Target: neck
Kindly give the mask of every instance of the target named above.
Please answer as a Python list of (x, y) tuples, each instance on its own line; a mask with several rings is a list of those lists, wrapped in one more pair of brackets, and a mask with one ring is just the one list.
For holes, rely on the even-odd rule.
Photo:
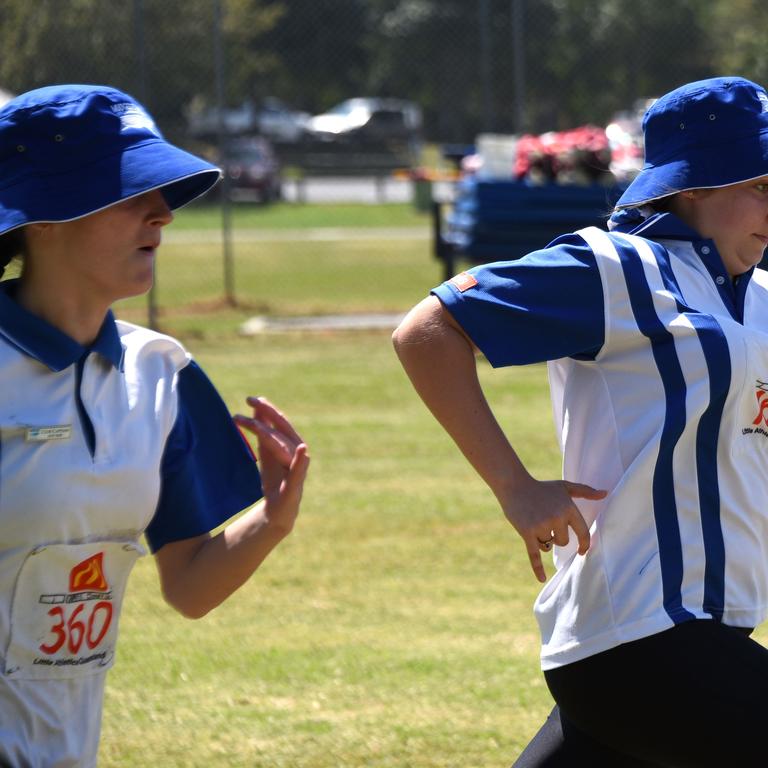
[(93, 343), (98, 335), (109, 307), (66, 290), (63, 286), (47, 285), (46, 281), (23, 274), (16, 295), (17, 302), (27, 310), (49, 323), (83, 346), (87, 346)]

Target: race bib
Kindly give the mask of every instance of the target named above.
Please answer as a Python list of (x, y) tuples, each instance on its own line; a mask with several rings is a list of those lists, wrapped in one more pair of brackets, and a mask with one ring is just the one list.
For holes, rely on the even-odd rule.
[(117, 626), (128, 576), (138, 557), (144, 554), (143, 548), (136, 542), (98, 542), (87, 544), (62, 544), (42, 545), (31, 551), (20, 569), (11, 608), (10, 640), (5, 663), (5, 676), (16, 679), (64, 679), (105, 671), (113, 664), (117, 637)]

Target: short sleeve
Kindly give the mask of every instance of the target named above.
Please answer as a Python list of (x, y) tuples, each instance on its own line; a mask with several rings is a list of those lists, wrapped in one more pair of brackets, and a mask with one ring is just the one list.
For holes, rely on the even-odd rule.
[(211, 531), (232, 516), (255, 503), (262, 495), (261, 481), (254, 456), (247, 442), (236, 426), (225, 404), (208, 378), (195, 362), (191, 361), (177, 376), (178, 412), (174, 426), (167, 441), (161, 465), (161, 490), (156, 512), (146, 531), (149, 547), (154, 553), (166, 543), (196, 536)]
[(579, 235), (566, 235), (542, 250), (533, 252), (518, 260), (492, 263), (473, 268), (466, 273), (444, 283), (432, 291), (494, 367), (525, 364), (563, 358), (594, 359), (604, 343), (605, 329), (603, 289), (595, 255)]

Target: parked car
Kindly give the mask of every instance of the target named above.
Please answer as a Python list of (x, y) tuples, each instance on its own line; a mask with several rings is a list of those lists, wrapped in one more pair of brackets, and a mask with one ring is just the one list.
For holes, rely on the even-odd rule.
[(227, 134), (235, 136), (259, 134), (277, 143), (298, 143), (305, 135), (307, 122), (311, 116), (310, 113), (294, 109), (276, 97), (267, 97), (257, 106), (253, 101), (245, 101), (238, 107), (224, 109), (220, 111), (214, 107), (189, 110), (188, 121), (190, 134), (197, 137), (216, 137), (221, 129)]
[(422, 122), (421, 109), (413, 102), (391, 98), (367, 98), (359, 97), (346, 100), (324, 113), (311, 117), (307, 123), (307, 130), (310, 136), (316, 140), (330, 142), (337, 141), (377, 143), (395, 141), (415, 144), (419, 140)]
[(255, 131), (256, 119), (256, 110), (252, 103), (247, 101), (235, 108), (227, 108), (220, 110), (214, 107), (203, 108), (198, 104), (190, 109), (187, 116), (189, 133), (193, 136), (199, 138), (209, 138), (216, 137), (220, 131), (230, 135), (239, 135), (247, 131)]
[(256, 127), (259, 133), (275, 142), (282, 143), (297, 143), (304, 137), (310, 117), (310, 113), (294, 109), (275, 97), (267, 97), (263, 101), (255, 116)]
[[(279, 199), (282, 194), (282, 180), (280, 164), (271, 144), (265, 139), (259, 138), (244, 138), (231, 140), (227, 147), (225, 165), (230, 199), (236, 201), (270, 202)], [(219, 190), (223, 191), (224, 184), (219, 184)]]

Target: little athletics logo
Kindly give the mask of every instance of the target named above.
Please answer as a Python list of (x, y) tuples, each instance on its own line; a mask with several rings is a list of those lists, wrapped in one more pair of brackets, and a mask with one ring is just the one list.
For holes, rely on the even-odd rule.
[[(54, 606), (46, 613), (52, 620), (47, 632), (48, 641), (38, 646), (44, 656), (35, 658), (32, 664), (48, 666), (79, 666), (96, 662), (102, 665), (110, 661), (111, 653), (99, 650), (99, 646), (109, 630), (113, 616), (112, 593), (104, 574), (103, 562), (104, 552), (99, 552), (77, 564), (70, 570), (68, 591), (64, 593), (43, 594), (39, 596), (39, 603)], [(82, 650), (87, 650), (86, 655), (79, 655)]]
[(768, 438), (768, 383), (758, 379), (756, 382), (755, 396), (756, 395), (758, 411), (756, 416), (752, 422), (752, 426), (743, 428), (741, 434), (759, 434)]
[(119, 117), (121, 124), (121, 132), (133, 129), (137, 130), (148, 131), (159, 137), (161, 136), (159, 129), (152, 118), (143, 108), (136, 104), (130, 103), (120, 103), (111, 106), (111, 111)]

